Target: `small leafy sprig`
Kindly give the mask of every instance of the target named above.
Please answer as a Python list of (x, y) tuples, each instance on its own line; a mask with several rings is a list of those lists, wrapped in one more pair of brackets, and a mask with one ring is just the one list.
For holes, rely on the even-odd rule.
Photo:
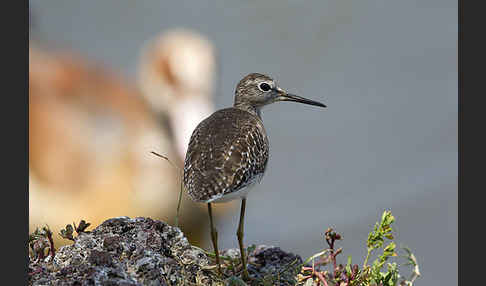
[(408, 262), (404, 265), (408, 265), (413, 266), (411, 275), (409, 279), (401, 281), (400, 285), (403, 286), (412, 286), (415, 280), (421, 275), (417, 261), (414, 254), (411, 251), (408, 247), (401, 248), (405, 251), (407, 255), (404, 256)]
[[(373, 231), (369, 233), (367, 241), (367, 254), (363, 264), (363, 273), (367, 283), (371, 285), (385, 285), (393, 286), (397, 284), (400, 277), (397, 264), (395, 262), (387, 264), (387, 272), (382, 272), (383, 266), (390, 258), (398, 255), (395, 253), (396, 245), (392, 240), (387, 246), (383, 247), (385, 243), (385, 239), (394, 240), (393, 231), (391, 225), (395, 220), (395, 219), (391, 212), (385, 210), (382, 215), (380, 222), (376, 223)], [(375, 259), (371, 266), (366, 265), (373, 252), (382, 248), (384, 252)]]
[[(37, 228), (32, 234), (29, 234), (28, 244), (31, 250), (33, 258), (36, 260), (42, 260), (49, 256), (54, 259), (55, 254), (55, 250), (54, 243), (52, 237), (52, 232), (47, 224), (46, 226), (41, 229)], [(46, 254), (46, 249), (49, 249), (47, 256)]]
[[(336, 241), (342, 240), (342, 235), (335, 232), (332, 228), (328, 228), (324, 233), (324, 237), (327, 244), (328, 248), (312, 256), (306, 260), (301, 268), (301, 273), (297, 276), (297, 280), (303, 285), (307, 286), (322, 285), (326, 286), (333, 285), (344, 285), (348, 286), (355, 285), (359, 285), (359, 266), (356, 264), (353, 265), (351, 256), (348, 257), (347, 263), (345, 266), (337, 263), (337, 256), (342, 252), (342, 248), (335, 249)], [(332, 269), (326, 269), (326, 265), (331, 265)], [(306, 265), (312, 261), (312, 266), (306, 266)], [(320, 260), (315, 261), (316, 257)]]
[[(373, 251), (382, 247), (386, 238), (390, 240), (394, 239), (393, 235), (391, 225), (395, 220), (395, 219), (391, 212), (385, 210), (383, 214), (380, 222), (375, 224), (373, 231), (369, 233), (367, 241), (367, 254), (364, 262), (362, 267), (366, 267), (369, 258), (372, 252)], [(393, 252), (395, 245), (392, 241), (386, 248), (387, 254), (393, 256), (397, 256)]]
[(60, 231), (59, 235), (65, 239), (71, 240), (74, 241), (74, 239), (73, 234), (75, 230), (78, 235), (86, 230), (91, 224), (86, 222), (85, 220), (81, 220), (78, 226), (73, 222), (71, 226), (71, 224), (66, 225), (66, 227)]

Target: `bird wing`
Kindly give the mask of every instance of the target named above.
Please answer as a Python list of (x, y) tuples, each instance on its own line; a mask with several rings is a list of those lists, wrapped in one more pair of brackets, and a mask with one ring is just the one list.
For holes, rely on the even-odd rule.
[(190, 197), (196, 201), (207, 201), (240, 190), (257, 178), (261, 178), (267, 164), (269, 151), (267, 135), (260, 119), (249, 112), (233, 108), (229, 108), (218, 111), (200, 123), (192, 133), (184, 165), (184, 185)]

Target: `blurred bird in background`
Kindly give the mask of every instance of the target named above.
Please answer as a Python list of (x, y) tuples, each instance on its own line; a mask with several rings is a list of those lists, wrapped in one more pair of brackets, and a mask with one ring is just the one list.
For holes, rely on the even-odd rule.
[(143, 93), (153, 110), (158, 116), (158, 121), (167, 122), (170, 131), (174, 137), (175, 146), (178, 153), (178, 158), (184, 160), (191, 134), (197, 125), (214, 111), (213, 100), (212, 101), (215, 72), (215, 53), (212, 44), (205, 38), (189, 30), (177, 29), (161, 35), (148, 42), (143, 49), (140, 62), (138, 77), (139, 84)]
[[(155, 36), (142, 48), (138, 72), (138, 85), (98, 64), (71, 52), (42, 48), (34, 41), (30, 40), (29, 61), (29, 222), (31, 231), (36, 227), (48, 224), (55, 233), (69, 224), (83, 219), (96, 225), (108, 218), (119, 216), (147, 216), (173, 223), (180, 187), (180, 171), (167, 162), (149, 153), (153, 151), (165, 155), (177, 166), (181, 167), (192, 131), (198, 123), (213, 112), (213, 90), (216, 67), (215, 51), (211, 43), (201, 35), (187, 30), (174, 30)], [(199, 226), (205, 210), (195, 204), (183, 203), (180, 224), (191, 240), (196, 243), (205, 235)]]

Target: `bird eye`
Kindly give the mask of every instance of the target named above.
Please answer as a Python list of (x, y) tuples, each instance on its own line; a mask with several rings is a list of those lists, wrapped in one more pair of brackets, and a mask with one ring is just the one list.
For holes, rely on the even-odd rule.
[(271, 88), (269, 84), (267, 83), (262, 83), (259, 85), (259, 89), (265, 92), (268, 92)]

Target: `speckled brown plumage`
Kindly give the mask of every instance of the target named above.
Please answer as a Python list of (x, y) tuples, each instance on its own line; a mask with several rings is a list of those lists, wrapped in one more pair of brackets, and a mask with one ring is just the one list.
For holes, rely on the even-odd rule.
[(251, 73), (243, 78), (236, 86), (235, 93), (234, 107), (220, 110), (214, 113), (199, 124), (192, 134), (185, 159), (183, 183), (191, 199), (198, 202), (211, 202), (224, 201), (240, 197), (245, 198), (247, 190), (243, 191), (244, 188), (261, 180), (268, 160), (269, 152), (269, 145), (266, 133), (261, 119), (260, 110), (263, 106), (280, 101), (290, 101), (324, 107), (326, 106), (321, 103), (288, 93), (279, 87), (273, 79), (266, 75), (257, 73)]
[(261, 119), (256, 115), (244, 110), (236, 108), (228, 108), (217, 111), (198, 125), (191, 137), (184, 167), (184, 175), (183, 182), (192, 200), (202, 202), (210, 202), (228, 194), (241, 190), (249, 184), (259, 181), (263, 175), (268, 160), (269, 148), (267, 136)]

